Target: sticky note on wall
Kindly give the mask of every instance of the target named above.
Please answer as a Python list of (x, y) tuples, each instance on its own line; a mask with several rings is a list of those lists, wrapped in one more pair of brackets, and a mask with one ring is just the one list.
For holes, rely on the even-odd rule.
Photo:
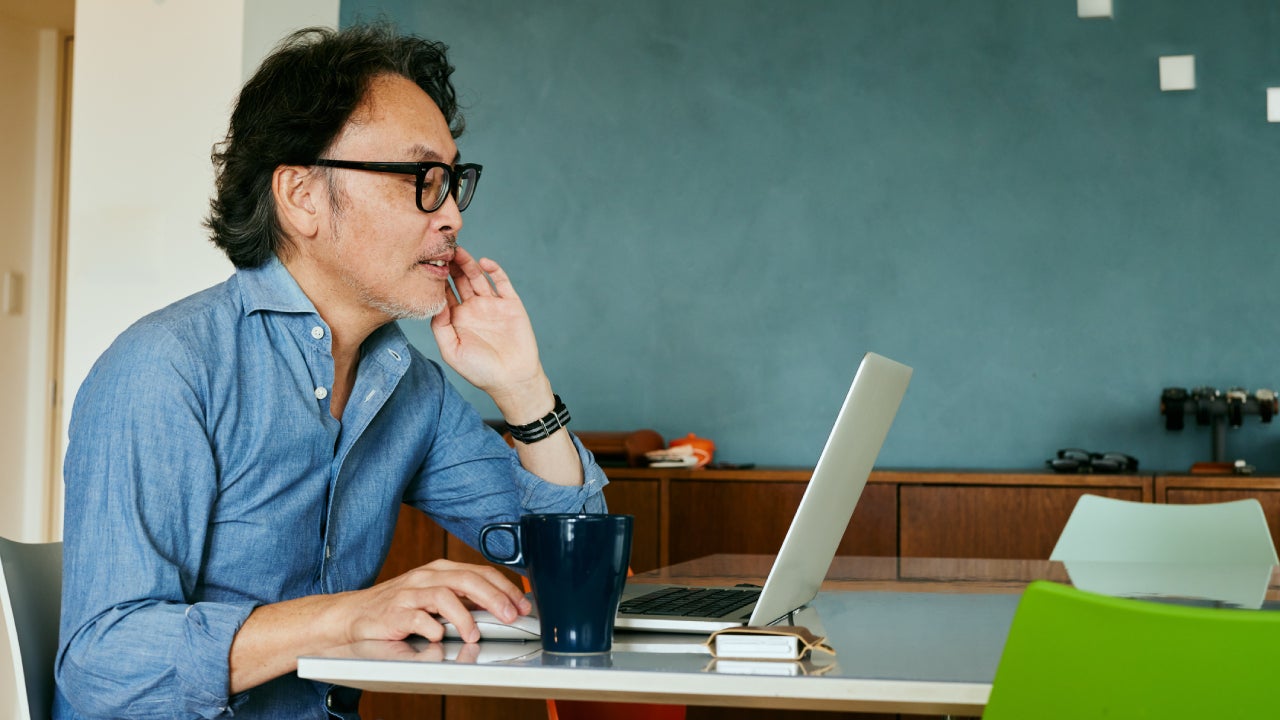
[(1159, 67), (1160, 87), (1161, 91), (1183, 91), (1195, 89), (1196, 84), (1195, 75), (1195, 56), (1191, 55), (1159, 56)]
[(1112, 18), (1112, 0), (1077, 0), (1078, 18)]

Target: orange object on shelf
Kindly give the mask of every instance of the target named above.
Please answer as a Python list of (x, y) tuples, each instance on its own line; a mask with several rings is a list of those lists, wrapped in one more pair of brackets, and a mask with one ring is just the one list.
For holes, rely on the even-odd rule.
[(697, 437), (694, 433), (690, 433), (684, 437), (670, 440), (669, 447), (689, 446), (697, 460), (695, 467), (704, 467), (710, 463), (714, 457), (715, 443), (709, 439)]

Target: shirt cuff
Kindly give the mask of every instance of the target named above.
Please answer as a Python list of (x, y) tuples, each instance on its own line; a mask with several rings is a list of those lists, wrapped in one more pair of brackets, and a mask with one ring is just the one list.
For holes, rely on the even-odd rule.
[(608, 484), (608, 479), (590, 451), (585, 448), (577, 437), (571, 434), (571, 438), (578, 452), (583, 470), (584, 483), (580, 486), (564, 486), (548, 482), (527, 472), (535, 480), (525, 485), (521, 506), (529, 513), (559, 513), (568, 512), (605, 513), (607, 509), (603, 494), (603, 487)]
[(229, 697), (229, 666), (230, 648), (235, 635), (256, 606), (252, 604), (214, 603), (203, 602), (192, 605), (185, 610), (185, 644), (189, 662), (179, 663), (177, 667), (178, 680), (184, 690), (181, 694), (187, 701), (186, 711), (210, 719), (227, 714), (233, 705), (243, 702), (246, 696), (240, 694), (233, 703)]

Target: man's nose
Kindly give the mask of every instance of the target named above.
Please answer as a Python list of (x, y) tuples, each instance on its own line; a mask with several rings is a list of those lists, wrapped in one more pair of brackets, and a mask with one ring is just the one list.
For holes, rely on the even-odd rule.
[(461, 211), (459, 209), (455, 198), (452, 192), (447, 194), (443, 204), (432, 213), (438, 230), (452, 230), (454, 233), (461, 229), (463, 222)]

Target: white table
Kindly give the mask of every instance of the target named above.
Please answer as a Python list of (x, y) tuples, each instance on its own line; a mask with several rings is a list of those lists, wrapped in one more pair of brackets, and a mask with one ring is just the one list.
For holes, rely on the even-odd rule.
[(815, 653), (802, 662), (714, 660), (700, 636), (617, 633), (613, 650), (605, 655), (573, 657), (543, 654), (537, 642), (429, 643), (425, 641), (357, 643), (299, 659), (299, 676), (373, 691), (388, 692), (672, 703), (704, 705), (930, 714), (981, 715), (1018, 596), (1014, 594), (970, 594), (835, 591), (822, 593), (810, 608), (797, 615), (795, 622), (825, 633), (838, 654)]
[[(825, 633), (837, 656), (816, 653), (801, 663), (715, 661), (705, 649), (702, 637), (618, 632), (613, 650), (606, 655), (571, 657), (542, 654), (539, 643), (496, 643), (365, 642), (299, 658), (299, 676), (373, 691), (524, 698), (543, 698), (966, 716), (981, 716), (1022, 587), (1032, 579), (1069, 580), (1062, 565), (1045, 561), (872, 558), (836, 558), (822, 593), (795, 622)], [(726, 555), (706, 558), (637, 577), (657, 582), (680, 581), (712, 585), (730, 585), (764, 575), (771, 557)], [(1267, 598), (1278, 597), (1273, 583)]]

